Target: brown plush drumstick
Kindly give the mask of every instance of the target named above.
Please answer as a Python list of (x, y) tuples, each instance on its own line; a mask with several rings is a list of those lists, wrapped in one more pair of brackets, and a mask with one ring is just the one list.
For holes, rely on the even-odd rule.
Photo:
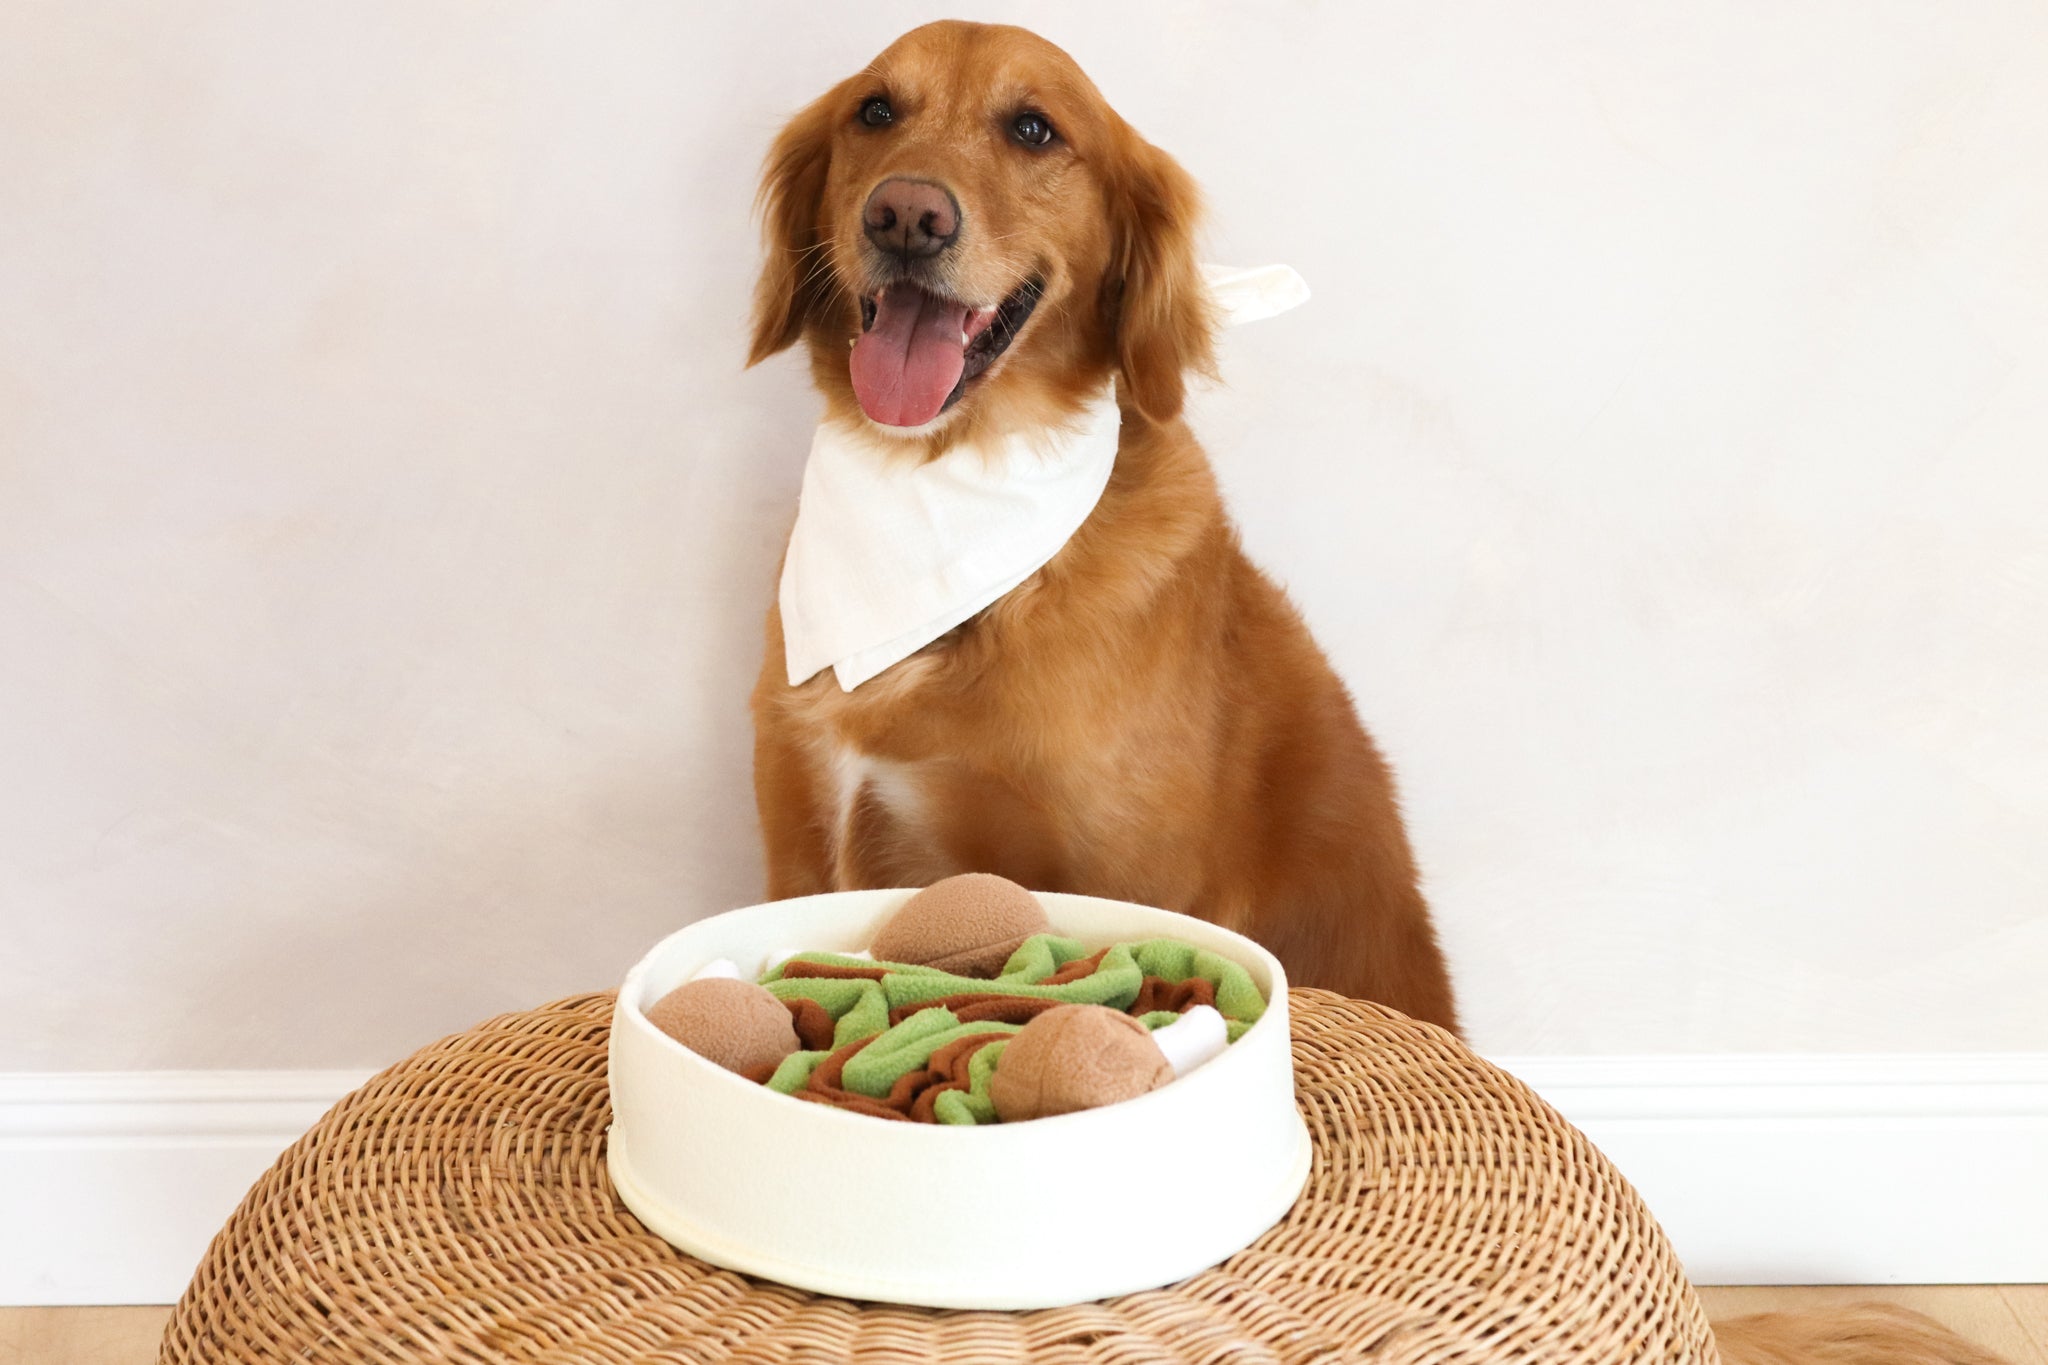
[(666, 994), (645, 1010), (650, 1023), (694, 1052), (728, 1070), (743, 1073), (778, 1064), (801, 1046), (788, 1008), (767, 989), (751, 981), (727, 977), (707, 977), (687, 982)]
[(993, 874), (969, 873), (939, 881), (913, 895), (880, 929), (869, 949), (876, 960), (929, 966), (960, 975), (988, 978), (999, 974), (1009, 957), (1026, 939), (1049, 930), (1048, 920), (1036, 897), (1019, 885)]
[(1105, 1006), (1070, 1004), (1057, 1007), (1035, 1017), (1007, 1042), (990, 1083), (990, 1098), (1002, 1122), (1017, 1122), (1107, 1105), (1142, 1095), (1174, 1079), (1174, 1071), (1142, 1022)]

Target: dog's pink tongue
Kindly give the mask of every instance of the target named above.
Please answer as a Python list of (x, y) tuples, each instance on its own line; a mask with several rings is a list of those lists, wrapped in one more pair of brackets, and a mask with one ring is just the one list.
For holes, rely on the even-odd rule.
[(917, 426), (936, 418), (964, 370), (966, 306), (930, 295), (912, 285), (898, 284), (879, 296), (874, 324), (858, 338), (850, 357), (850, 376), (860, 404), (871, 421), (892, 426)]

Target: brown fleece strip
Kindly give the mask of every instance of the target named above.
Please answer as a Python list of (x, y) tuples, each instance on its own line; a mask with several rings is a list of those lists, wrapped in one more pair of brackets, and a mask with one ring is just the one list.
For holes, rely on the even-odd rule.
[(872, 1039), (864, 1039), (836, 1051), (814, 1070), (804, 1089), (795, 1092), (797, 1098), (871, 1115), (936, 1123), (934, 1108), (937, 1094), (948, 1089), (967, 1089), (970, 1084), (968, 1065), (974, 1053), (982, 1046), (1010, 1035), (994, 1033), (969, 1035), (936, 1050), (925, 1067), (899, 1076), (887, 1098), (879, 1099), (846, 1090), (840, 1083), (846, 1062)]
[(960, 1037), (936, 1050), (928, 1061), (928, 1069), (945, 1074), (949, 1079), (962, 1080), (966, 1078), (966, 1062), (984, 1045), (1010, 1037), (1003, 1033), (980, 1033)]
[(927, 1086), (916, 1097), (909, 1116), (917, 1122), (936, 1123), (935, 1106), (938, 1097), (948, 1091), (965, 1091), (971, 1088), (969, 1065), (974, 1055), (983, 1047), (1010, 1036), (996, 1033), (970, 1035), (954, 1041), (934, 1053), (926, 1074), (938, 1078), (938, 1083)]
[(822, 1093), (842, 1089), (843, 1069), (847, 1062), (857, 1053), (882, 1035), (878, 1033), (854, 1041), (835, 1050), (810, 1073), (806, 1088)]
[(1135, 1016), (1157, 1011), (1184, 1012), (1196, 1005), (1215, 1005), (1215, 985), (1205, 978), (1192, 977), (1176, 982), (1157, 976), (1149, 976), (1143, 979), (1137, 998), (1127, 1012)]
[(836, 1050), (812, 1071), (804, 1088), (795, 1092), (798, 1098), (870, 1114), (883, 1114), (897, 1118), (906, 1118), (915, 1094), (907, 1092), (906, 1081), (929, 1078), (921, 1070), (899, 1079), (890, 1096), (881, 1100), (846, 1089), (842, 1084), (844, 1067), (851, 1058), (881, 1035), (877, 1034), (850, 1043)]
[(790, 1012), (801, 1049), (809, 1051), (825, 1050), (832, 1047), (835, 1030), (835, 1021), (827, 1010), (819, 1003), (808, 998), (794, 997), (782, 1001)]
[(962, 1023), (989, 1021), (1021, 1025), (1064, 1002), (1058, 1000), (1032, 997), (997, 996), (981, 998), (978, 1002), (967, 1001), (951, 1006), (956, 1017)]
[(1063, 1002), (1055, 999), (992, 993), (966, 992), (896, 1007), (890, 1013), (889, 1020), (892, 1027), (924, 1009), (949, 1008), (961, 1023), (992, 1020), (1000, 1022), (1020, 1024)]
[(783, 979), (804, 978), (860, 979), (883, 980), (889, 973), (883, 966), (857, 967), (833, 964), (793, 961), (783, 966), (782, 975)]
[[(961, 1022), (993, 1021), (1021, 1024), (1062, 1002), (1036, 997), (1011, 995), (991, 992), (962, 992), (893, 1008), (888, 1019), (893, 1027), (921, 1010), (937, 1007), (950, 1008)], [(1105, 948), (1090, 957), (1069, 962), (1051, 975), (1034, 984), (1044, 986), (1065, 985), (1092, 975), (1098, 970), (1109, 949)]]
[(926, 1068), (907, 1072), (899, 1077), (883, 1102), (896, 1111), (909, 1115), (920, 1092), (938, 1078), (932, 1070)]
[(1036, 983), (1041, 986), (1058, 986), (1092, 976), (1100, 966), (1109, 949), (1107, 947), (1088, 957), (1074, 960), (1065, 964), (1052, 974)]

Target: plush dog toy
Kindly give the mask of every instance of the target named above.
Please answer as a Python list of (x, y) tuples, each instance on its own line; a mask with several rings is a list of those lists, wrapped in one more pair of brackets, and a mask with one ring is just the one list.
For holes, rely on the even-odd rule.
[(1049, 932), (1048, 918), (1034, 895), (999, 875), (968, 873), (941, 880), (913, 895), (878, 931), (869, 951), (876, 960), (934, 967), (961, 976), (992, 978), (1002, 971), (1011, 954), (1033, 935)]
[(989, 1095), (1002, 1122), (1026, 1121), (1111, 1104), (1142, 1095), (1174, 1079), (1174, 1070), (1146, 1027), (1133, 1017), (1101, 1005), (1060, 1005), (1033, 1018), (1007, 1044), (990, 1083)]
[(745, 1073), (775, 1066), (801, 1046), (790, 1011), (781, 1000), (757, 983), (723, 975), (700, 976), (667, 993), (646, 1010), (648, 1021), (690, 1050), (731, 1071)]

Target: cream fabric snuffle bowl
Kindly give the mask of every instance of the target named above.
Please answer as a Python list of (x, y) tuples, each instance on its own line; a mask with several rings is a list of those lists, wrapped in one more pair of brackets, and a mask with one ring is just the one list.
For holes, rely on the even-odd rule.
[(1218, 1057), (1151, 1093), (1110, 1106), (1028, 1122), (964, 1127), (891, 1122), (779, 1094), (697, 1056), (650, 1024), (644, 1009), (717, 958), (754, 970), (766, 958), (804, 951), (858, 952), (914, 890), (828, 893), (737, 910), (698, 921), (660, 941), (628, 974), (614, 1007), (608, 1064), (613, 1116), (606, 1153), (620, 1199), (649, 1229), (679, 1248), (716, 1265), (830, 1295), (943, 1308), (1018, 1309), (1054, 1307), (1171, 1284), (1227, 1259), (1282, 1218), (1305, 1186), (1312, 1148), (1294, 1099), (1285, 970), (1253, 941), (1204, 921), (1136, 904), (1041, 892), (1054, 932), (1094, 947), (1151, 938), (1175, 937), (1237, 961), (1269, 1000), (1264, 1016)]

